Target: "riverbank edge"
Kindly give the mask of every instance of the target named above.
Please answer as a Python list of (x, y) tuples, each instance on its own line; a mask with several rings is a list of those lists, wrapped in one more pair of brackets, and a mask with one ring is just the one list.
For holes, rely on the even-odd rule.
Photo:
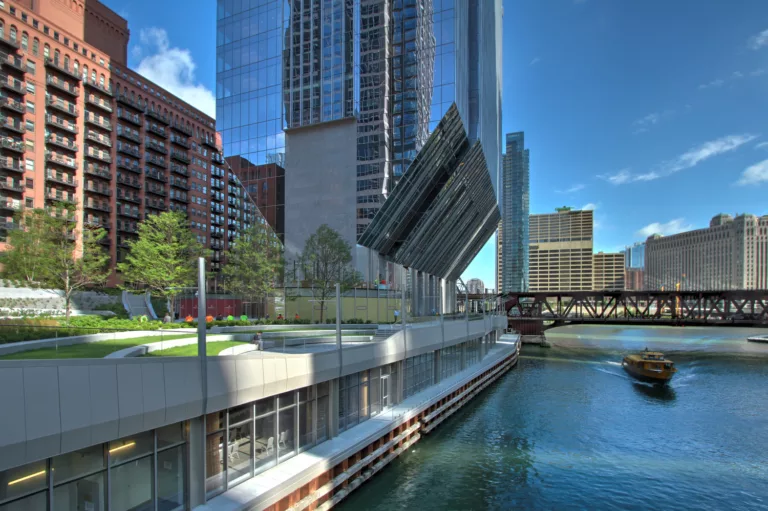
[(518, 335), (504, 335), (479, 363), (403, 401), (391, 409), (288, 461), (230, 490), (223, 496), (216, 497), (204, 505), (196, 507), (196, 511), (285, 510), (300, 511), (311, 507), (317, 510), (328, 510), (338, 504), (352, 492), (448, 418), (517, 364), (520, 350), (520, 344)]

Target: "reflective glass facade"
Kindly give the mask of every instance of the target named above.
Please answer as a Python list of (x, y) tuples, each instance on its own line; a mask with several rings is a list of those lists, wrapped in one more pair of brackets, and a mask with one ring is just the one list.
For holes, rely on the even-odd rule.
[(525, 148), (523, 132), (515, 132), (506, 135), (506, 153), (502, 158), (503, 169), (501, 202), (502, 212), (502, 226), (500, 239), (501, 249), (501, 285), (500, 292), (527, 292), (529, 287), (529, 223), (530, 193), (529, 150)]
[(171, 511), (186, 509), (186, 427), (184, 423), (176, 423), (168, 426), (86, 448), (0, 472), (0, 511), (54, 511), (78, 509), (94, 511), (140, 509), (156, 509)]

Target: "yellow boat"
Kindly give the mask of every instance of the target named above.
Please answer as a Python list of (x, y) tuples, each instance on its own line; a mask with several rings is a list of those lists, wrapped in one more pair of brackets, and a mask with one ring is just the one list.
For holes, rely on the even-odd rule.
[(650, 351), (646, 348), (642, 353), (625, 356), (622, 362), (622, 366), (627, 373), (639, 380), (652, 383), (666, 384), (672, 379), (677, 370), (674, 366), (673, 362), (665, 358), (663, 353)]

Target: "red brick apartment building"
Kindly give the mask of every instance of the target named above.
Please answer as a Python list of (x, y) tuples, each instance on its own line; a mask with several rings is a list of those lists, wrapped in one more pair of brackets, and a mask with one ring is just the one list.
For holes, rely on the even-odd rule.
[(0, 141), (0, 224), (0, 250), (15, 212), (23, 207), (49, 208), (54, 215), (57, 201), (76, 204), (76, 214), (72, 219), (75, 236), (89, 225), (102, 226), (109, 232), (104, 242), (110, 253), (113, 265), (125, 256), (126, 242), (137, 236), (137, 224), (149, 215), (169, 210), (184, 211), (197, 238), (213, 251), (211, 270), (219, 271), (223, 252), (239, 227), (253, 220), (258, 213), (235, 174), (227, 169), (215, 131), (215, 120), (127, 68), (128, 22), (96, 0), (0, 0)]

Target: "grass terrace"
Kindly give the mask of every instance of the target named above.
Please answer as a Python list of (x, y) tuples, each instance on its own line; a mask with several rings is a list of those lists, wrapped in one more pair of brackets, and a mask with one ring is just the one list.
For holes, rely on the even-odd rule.
[[(150, 357), (186, 357), (197, 356), (197, 343), (189, 345), (154, 351), (148, 353), (143, 356)], [(217, 342), (208, 342), (206, 352), (208, 356), (216, 356), (225, 349), (236, 346), (247, 344), (246, 342), (234, 341), (221, 341)]]
[[(93, 342), (52, 348), (44, 348), (26, 351), (0, 356), (0, 360), (58, 359), (71, 358), (103, 358), (113, 352), (143, 344), (195, 337), (188, 334), (177, 334), (179, 335), (150, 336)], [(196, 354), (197, 345), (192, 345)]]

